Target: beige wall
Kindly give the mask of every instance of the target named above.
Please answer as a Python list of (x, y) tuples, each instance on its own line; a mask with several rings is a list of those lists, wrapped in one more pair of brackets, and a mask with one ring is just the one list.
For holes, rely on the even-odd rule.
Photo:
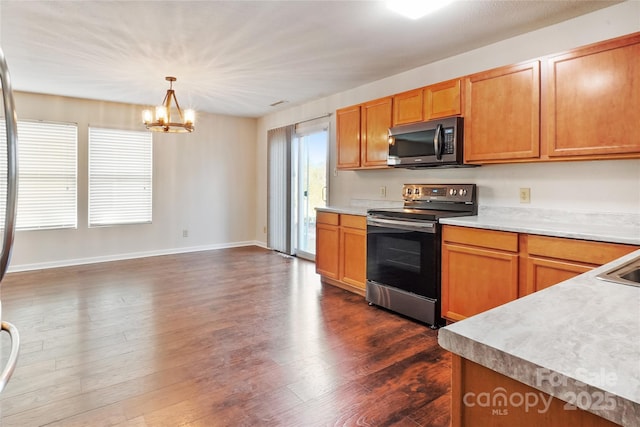
[[(605, 211), (623, 213), (640, 213), (640, 160), (620, 160), (615, 161), (567, 162), (552, 164), (490, 165), (471, 169), (421, 170), (339, 171), (332, 175), (329, 183), (330, 205), (348, 205), (355, 199), (377, 200), (380, 186), (387, 186), (387, 200), (400, 200), (400, 188), (404, 182), (471, 182), (479, 185), (479, 204), (490, 206), (525, 206), (535, 208), (562, 209), (580, 211)], [(339, 108), (441, 81), (561, 51), (630, 33), (640, 31), (640, 1), (628, 1), (572, 20), (506, 40), (347, 91), (263, 117), (257, 123), (257, 221), (255, 225), (257, 239), (266, 242), (263, 227), (266, 223), (266, 133), (268, 129), (333, 112)], [(517, 190), (521, 187), (531, 187), (531, 205), (519, 205)], [(335, 115), (332, 119), (331, 154), (331, 170), (335, 169)]]
[[(153, 134), (153, 224), (87, 228), (87, 145), (88, 125), (133, 130), (145, 130), (140, 122), (142, 106), (24, 93), (16, 93), (16, 106), (19, 119), (71, 122), (78, 124), (78, 229), (17, 231), (10, 271), (53, 266), (255, 243), (255, 210), (256, 155), (255, 148), (256, 120), (211, 114), (198, 114), (195, 133), (189, 134)], [(188, 229), (188, 238), (182, 238), (182, 229)]]

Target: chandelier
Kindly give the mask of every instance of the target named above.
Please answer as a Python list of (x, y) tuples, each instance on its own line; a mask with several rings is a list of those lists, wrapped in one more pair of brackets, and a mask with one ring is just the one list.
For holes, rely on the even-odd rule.
[[(170, 83), (170, 87), (167, 91), (162, 104), (155, 108), (155, 121), (153, 116), (152, 111), (147, 109), (143, 111), (143, 122), (148, 130), (159, 132), (182, 133), (188, 132), (192, 132), (194, 129), (195, 111), (189, 108), (183, 112), (180, 107), (176, 98), (175, 92), (172, 88), (173, 82), (177, 81), (175, 77), (168, 76), (164, 79)], [(172, 122), (171, 114), (172, 106), (171, 108), (172, 99), (175, 104), (176, 109), (179, 117), (179, 121)]]

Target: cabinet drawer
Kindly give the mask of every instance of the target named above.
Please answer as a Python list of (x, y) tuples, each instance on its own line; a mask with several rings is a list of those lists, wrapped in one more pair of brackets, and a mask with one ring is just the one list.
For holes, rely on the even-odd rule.
[(339, 214), (335, 213), (327, 212), (317, 212), (316, 221), (317, 223), (333, 225), (339, 225)]
[(518, 235), (517, 233), (488, 230), (454, 226), (443, 226), (443, 241), (448, 242), (460, 243), (475, 246), (514, 252), (518, 252)]
[(346, 215), (342, 214), (344, 215), (340, 215), (340, 220), (342, 227), (346, 227), (359, 229), (366, 230), (366, 217), (357, 215)]
[(638, 248), (631, 245), (587, 241), (572, 239), (548, 237), (544, 236), (528, 235), (527, 242), (528, 254), (551, 258), (580, 262), (597, 265), (602, 265), (614, 260), (622, 256), (632, 252)]

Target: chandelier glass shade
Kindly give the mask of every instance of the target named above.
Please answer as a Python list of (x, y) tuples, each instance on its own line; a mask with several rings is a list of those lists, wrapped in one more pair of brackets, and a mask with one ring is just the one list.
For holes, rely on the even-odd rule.
[[(155, 118), (152, 111), (148, 109), (143, 111), (143, 122), (148, 130), (159, 132), (172, 133), (191, 133), (194, 129), (195, 113), (193, 109), (188, 109), (183, 112), (180, 107), (171, 84), (176, 81), (175, 77), (168, 76), (164, 79), (170, 82), (170, 87), (167, 91), (162, 104), (155, 108)], [(172, 102), (175, 103), (175, 109), (180, 121), (172, 121)]]

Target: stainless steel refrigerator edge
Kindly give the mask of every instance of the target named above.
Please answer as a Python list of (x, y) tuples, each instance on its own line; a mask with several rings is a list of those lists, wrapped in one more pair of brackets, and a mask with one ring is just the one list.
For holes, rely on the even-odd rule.
[[(2, 243), (2, 249), (0, 253), (0, 284), (5, 275), (10, 261), (15, 229), (15, 221), (17, 205), (17, 182), (18, 178), (17, 151), (17, 121), (10, 77), (3, 51), (0, 48), (0, 77), (6, 125), (7, 157), (7, 183), (6, 206)], [(11, 351), (6, 365), (0, 375), (0, 393), (5, 388), (15, 369), (19, 352), (20, 342), (18, 330), (14, 325), (8, 322), (1, 321), (1, 329), (9, 333), (11, 340)], [(2, 308), (0, 299), (0, 321), (2, 318)]]

